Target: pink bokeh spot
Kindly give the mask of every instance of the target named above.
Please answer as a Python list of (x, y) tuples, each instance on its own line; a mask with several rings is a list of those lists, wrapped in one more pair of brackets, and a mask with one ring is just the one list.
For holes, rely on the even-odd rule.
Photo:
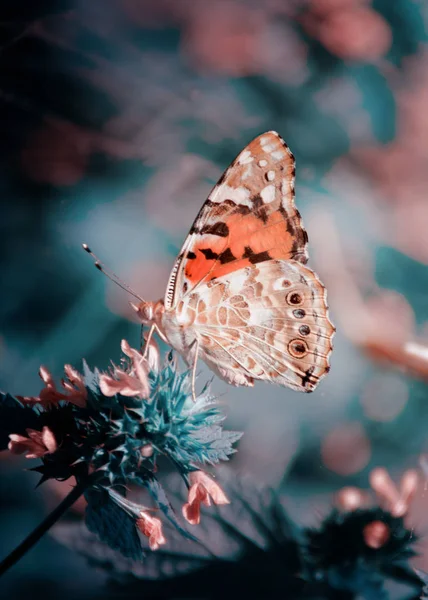
[(341, 424), (330, 431), (323, 440), (321, 450), (322, 459), (325, 466), (331, 470), (343, 476), (350, 475), (356, 473), (365, 467), (370, 460), (371, 452), (371, 446), (362, 426), (359, 422), (351, 422)]
[(363, 530), (363, 535), (366, 545), (375, 550), (382, 548), (388, 541), (390, 539), (391, 533), (389, 526), (381, 521), (377, 520), (366, 525)]

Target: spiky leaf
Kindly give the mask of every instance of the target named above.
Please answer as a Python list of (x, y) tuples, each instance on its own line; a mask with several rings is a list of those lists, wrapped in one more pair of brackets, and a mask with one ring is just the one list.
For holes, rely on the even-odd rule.
[(143, 553), (138, 533), (136, 528), (135, 519), (117, 505), (110, 497), (106, 490), (96, 490), (94, 489), (87, 492), (85, 496), (88, 502), (85, 515), (85, 521), (89, 530), (97, 535), (101, 541), (107, 544), (114, 550), (118, 550), (125, 556), (135, 560), (139, 560), (143, 557)]

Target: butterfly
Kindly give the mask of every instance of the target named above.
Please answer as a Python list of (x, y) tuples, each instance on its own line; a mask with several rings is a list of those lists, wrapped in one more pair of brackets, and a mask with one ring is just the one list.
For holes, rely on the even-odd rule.
[(199, 358), (224, 380), (235, 386), (252, 386), (255, 380), (273, 382), (303, 392), (312, 392), (329, 370), (329, 360), (335, 328), (329, 319), (325, 288), (315, 273), (306, 266), (308, 237), (294, 203), (295, 160), (290, 150), (278, 133), (271, 131), (259, 136), (245, 147), (224, 173), (209, 195), (196, 218), (184, 243), (170, 275), (164, 299), (156, 302), (142, 302), (133, 305), (143, 325), (150, 326), (146, 347), (154, 333), (182, 355), (189, 366), (193, 366), (193, 396), (196, 365)]

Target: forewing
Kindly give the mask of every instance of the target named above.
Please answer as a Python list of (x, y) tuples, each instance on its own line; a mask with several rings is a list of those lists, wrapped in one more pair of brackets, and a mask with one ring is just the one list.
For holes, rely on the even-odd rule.
[(309, 392), (314, 390), (320, 379), (329, 371), (329, 357), (332, 350), (332, 339), (335, 329), (329, 319), (325, 288), (314, 272), (296, 261), (272, 260), (245, 268), (228, 276), (209, 282), (197, 290), (198, 303), (194, 303), (193, 326), (200, 342), (200, 356), (229, 383), (237, 385), (252, 385), (254, 380), (266, 380), (301, 391)]
[(169, 309), (201, 283), (222, 277), (239, 269), (273, 259), (294, 260), (303, 264), (307, 262), (307, 234), (303, 227), (300, 215), (294, 204), (295, 160), (289, 148), (276, 132), (268, 132), (253, 140), (236, 158), (213, 189), (198, 215), (182, 248), (170, 277), (165, 298), (165, 308)]

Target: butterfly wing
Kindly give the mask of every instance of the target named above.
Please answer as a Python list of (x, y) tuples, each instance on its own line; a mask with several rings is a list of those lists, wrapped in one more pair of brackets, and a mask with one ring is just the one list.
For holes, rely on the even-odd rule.
[(234, 385), (252, 385), (255, 379), (270, 381), (301, 391), (309, 392), (314, 390), (320, 380), (329, 371), (329, 357), (332, 350), (332, 338), (335, 330), (328, 317), (325, 289), (315, 273), (297, 261), (283, 261), (275, 259), (251, 266), (219, 278), (199, 287), (189, 298), (193, 315), (193, 327), (200, 340), (200, 357), (225, 380)]
[(289, 148), (276, 132), (270, 131), (254, 139), (236, 158), (213, 189), (198, 215), (181, 250), (169, 280), (165, 297), (165, 309), (170, 309), (200, 284), (223, 276), (245, 267), (272, 259), (291, 259), (305, 264), (307, 260), (307, 234), (303, 227), (300, 215), (294, 204), (295, 160)]
[(294, 203), (295, 164), (293, 156), (282, 138), (276, 132), (268, 132), (256, 138), (239, 154), (212, 191), (197, 217), (184, 244), (171, 274), (165, 298), (165, 326), (169, 318), (174, 324), (170, 331), (170, 344), (180, 350), (189, 362), (192, 355), (188, 349), (198, 340), (200, 357), (225, 380), (236, 385), (252, 385), (255, 379), (271, 381), (302, 391), (312, 391), (328, 371), (334, 328), (329, 320), (325, 289), (314, 272), (304, 266), (307, 261), (307, 236)]

